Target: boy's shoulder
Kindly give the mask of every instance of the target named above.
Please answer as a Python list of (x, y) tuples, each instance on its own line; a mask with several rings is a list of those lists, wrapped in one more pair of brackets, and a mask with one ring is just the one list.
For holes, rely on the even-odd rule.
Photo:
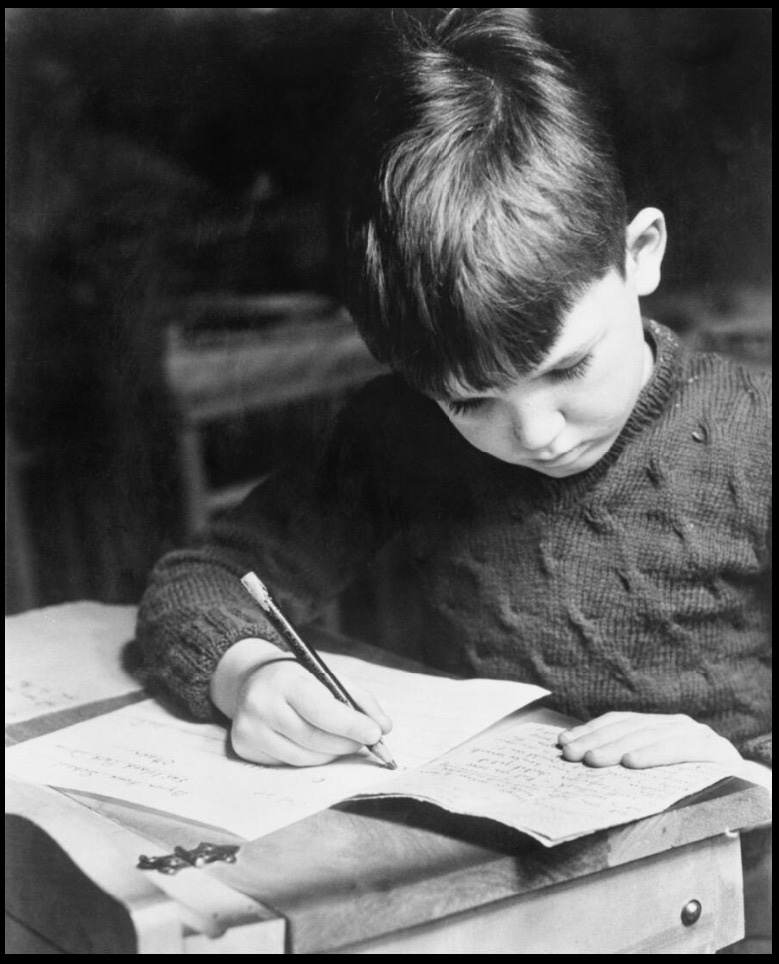
[(717, 417), (736, 421), (747, 418), (751, 421), (770, 421), (772, 412), (772, 373), (767, 370), (760, 370), (718, 353), (697, 351), (688, 351), (683, 356), (681, 388), (693, 398), (700, 397), (701, 402)]
[(728, 357), (712, 352), (684, 351), (682, 358), (674, 404), (669, 409), (671, 432), (677, 446), (674, 452), (688, 451), (688, 446), (681, 444), (691, 438), (700, 444), (693, 446), (699, 457), (713, 457), (723, 466), (750, 477), (753, 484), (770, 485), (772, 452), (772, 375), (770, 371), (757, 370)]

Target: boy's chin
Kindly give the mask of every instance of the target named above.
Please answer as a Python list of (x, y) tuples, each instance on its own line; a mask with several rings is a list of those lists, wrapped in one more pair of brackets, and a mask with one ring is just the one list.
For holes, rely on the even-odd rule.
[(558, 467), (552, 466), (545, 466), (534, 464), (526, 467), (545, 476), (558, 479), (570, 477), (581, 473), (592, 467), (596, 463), (592, 461), (585, 464), (577, 463), (570, 466), (562, 466)]

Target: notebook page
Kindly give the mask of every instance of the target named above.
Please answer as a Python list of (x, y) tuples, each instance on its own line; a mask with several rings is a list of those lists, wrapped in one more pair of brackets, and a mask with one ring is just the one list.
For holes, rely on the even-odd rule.
[(389, 788), (362, 796), (405, 796), (432, 802), (452, 812), (490, 818), (529, 834), (547, 846), (658, 813), (680, 800), (730, 775), (728, 770), (713, 763), (684, 763), (635, 771), (619, 766), (595, 768), (564, 760), (555, 742), (561, 727), (538, 723), (520, 723), (482, 736), (432, 762), (399, 777)]
[(140, 684), (122, 667), (121, 656), (125, 643), (133, 638), (137, 609), (133, 606), (109, 606), (93, 602), (80, 602), (53, 606), (8, 617), (5, 621), (5, 724), (9, 725), (97, 700), (123, 695), (140, 689)]
[(240, 760), (230, 751), (225, 728), (214, 724), (198, 724), (176, 718), (151, 699), (26, 742), (6, 750), (6, 771), (16, 779), (111, 797), (229, 830), (248, 839), (264, 835), (362, 791), (384, 786), (404, 772), (453, 748), (509, 713), (537, 699), (547, 692), (536, 686), (497, 680), (460, 681), (385, 668), (349, 657), (323, 654), (336, 674), (371, 689), (396, 725), (384, 741), (402, 769), (393, 773), (383, 767), (366, 751), (317, 768), (266, 767)]

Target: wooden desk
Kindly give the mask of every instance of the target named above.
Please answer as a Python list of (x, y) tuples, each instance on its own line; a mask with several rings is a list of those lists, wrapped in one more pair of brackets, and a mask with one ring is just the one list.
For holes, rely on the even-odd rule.
[[(764, 791), (735, 778), (664, 813), (548, 850), (516, 832), (404, 801), (343, 804), (242, 846), (237, 863), (185, 870), (173, 878), (134, 869), (137, 854), (170, 852), (175, 845), (193, 847), (205, 837), (218, 843), (233, 840), (175, 819), (114, 803), (67, 797), (49, 789), (11, 786), (7, 804), (7, 912), (11, 935), (9, 953), (710, 953), (742, 937), (743, 920), (739, 830), (766, 820), (771, 810)], [(702, 905), (699, 920), (685, 924), (682, 911), (694, 899)], [(12, 739), (31, 734), (31, 724), (11, 728)]]

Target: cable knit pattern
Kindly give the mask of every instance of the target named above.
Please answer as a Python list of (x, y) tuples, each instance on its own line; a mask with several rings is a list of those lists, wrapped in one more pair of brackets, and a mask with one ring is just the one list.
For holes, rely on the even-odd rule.
[(619, 439), (599, 463), (586, 472), (557, 481), (475, 451), (454, 429), (437, 405), (387, 375), (367, 385), (345, 408), (322, 457), (297, 470), (279, 474), (255, 490), (243, 505), (217, 524), (198, 547), (168, 555), (156, 567), (139, 613), (138, 638), (144, 650), (147, 681), (179, 699), (199, 719), (213, 715), (206, 688), (215, 664), (233, 642), (251, 635), (277, 639), (237, 580), (250, 568), (256, 569), (297, 623), (304, 624), (348, 584), (388, 538), (397, 536), (415, 568), (424, 601), (424, 629), (419, 640), (419, 658), (452, 673), (526, 680), (549, 688), (557, 709), (586, 720), (610, 710), (689, 714), (729, 738), (747, 758), (771, 763), (770, 542), (771, 508), (771, 377), (751, 373), (718, 356), (687, 353), (667, 329), (648, 321), (646, 331), (657, 357), (654, 371)]

